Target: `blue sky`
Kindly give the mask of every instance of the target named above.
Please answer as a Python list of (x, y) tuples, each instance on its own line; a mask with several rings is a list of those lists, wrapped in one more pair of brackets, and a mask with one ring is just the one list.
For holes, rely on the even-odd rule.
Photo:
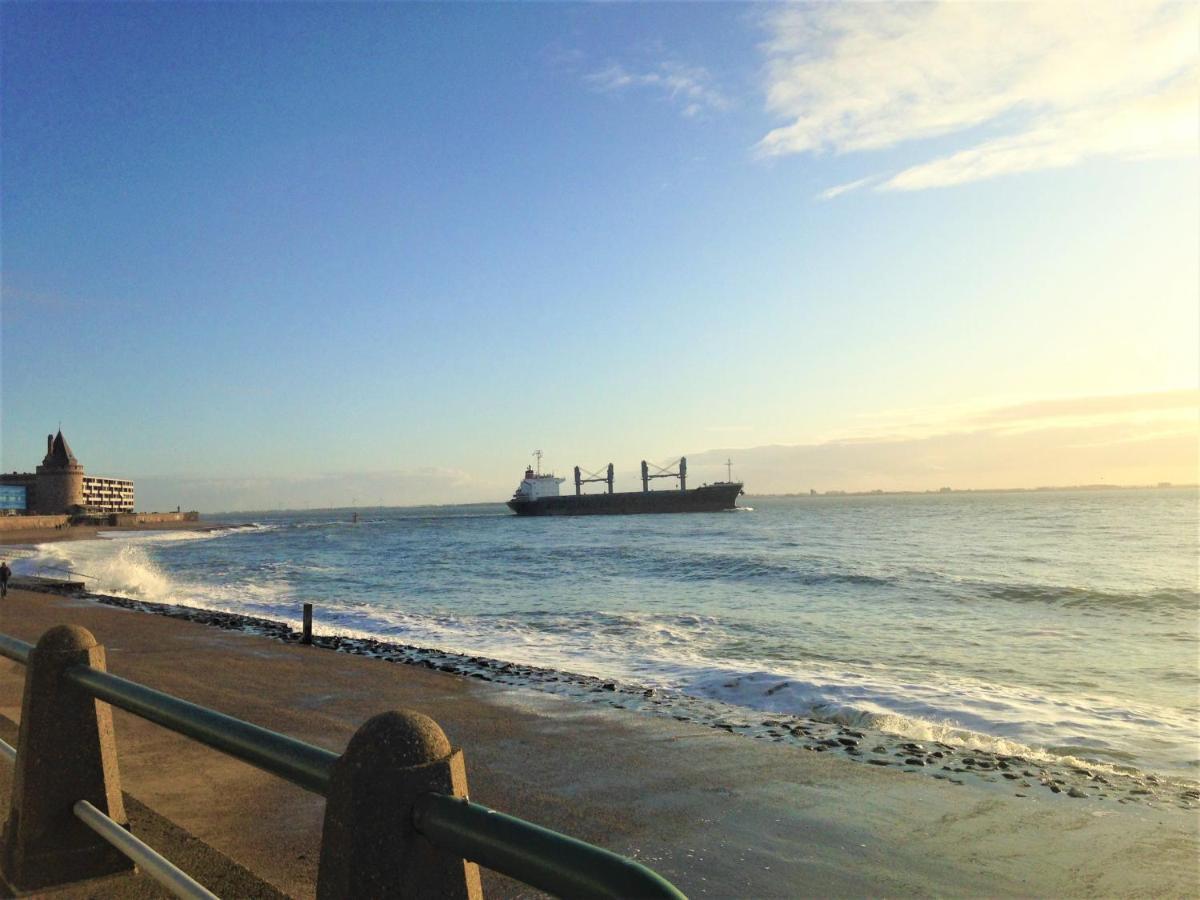
[[(561, 470), (716, 451), (878, 440), (908, 456), (860, 473), (778, 462), (744, 476), (775, 489), (933, 486), (951, 470), (960, 486), (1055, 475), (1184, 480), (1194, 460), (1197, 385), (1197, 14), (1194, 5), (1083, 8), (1062, 6), (432, 5), (7, 5), (3, 7), (1, 448), (4, 469), (31, 469), (59, 421), (89, 471), (138, 478), (140, 505), (219, 509), (351, 502), (444, 502), (505, 496), (534, 448)], [(1058, 440), (1054, 467), (976, 471), (952, 454), (927, 460), (929, 437), (977, 430), (980, 412), (1046, 400), (1144, 396), (1133, 412), (1120, 402), (1021, 427), (1118, 427), (1112, 453), (1097, 462)], [(1170, 445), (1133, 454), (1128, 442), (1160, 439)]]

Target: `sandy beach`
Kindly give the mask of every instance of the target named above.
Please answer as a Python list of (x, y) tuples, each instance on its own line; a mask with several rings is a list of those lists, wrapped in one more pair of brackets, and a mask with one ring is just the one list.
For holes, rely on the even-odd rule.
[[(29, 641), (59, 622), (82, 624), (108, 648), (110, 671), (337, 751), (363, 720), (382, 710), (406, 706), (432, 715), (466, 756), (472, 799), (644, 860), (692, 896), (726, 897), (907, 895), (1192, 896), (1200, 882), (1197, 812), (1167, 806), (1127, 805), (1058, 795), (1016, 796), (1009, 785), (956, 784), (759, 741), (690, 723), (650, 717), (423, 668), (282, 643), (270, 638), (99, 604), (93, 600), (14, 590), (0, 610), (0, 631)], [(313, 894), (323, 801), (271, 777), (118, 711), (116, 721), (124, 789), (148, 807), (287, 894), (304, 898)], [(19, 720), (22, 667), (3, 661), (0, 665), (0, 715)], [(484, 885), (490, 896), (518, 896), (529, 891), (489, 872)]]

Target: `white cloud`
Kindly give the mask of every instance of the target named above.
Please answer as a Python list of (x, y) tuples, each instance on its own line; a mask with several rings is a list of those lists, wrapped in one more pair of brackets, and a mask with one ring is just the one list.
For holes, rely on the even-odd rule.
[[(1069, 166), (1095, 156), (1138, 160), (1197, 153), (1200, 58), (1200, 5), (1192, 3), (1121, 4), (1026, 3), (941, 3), (892, 5), (869, 4), (788, 6), (768, 15), (766, 86), (768, 110), (789, 121), (765, 135), (756, 147), (762, 157), (829, 151), (840, 153), (872, 151), (978, 129), (989, 133), (957, 153), (917, 164), (879, 183), (877, 190), (911, 190), (964, 183), (1006, 174)], [(831, 197), (861, 185), (853, 182), (825, 192)]]
[(680, 105), (682, 116), (696, 118), (707, 112), (725, 110), (729, 104), (724, 95), (713, 86), (711, 75), (703, 68), (669, 61), (660, 63), (649, 70), (638, 72), (631, 71), (619, 63), (614, 63), (603, 69), (586, 76), (586, 80), (601, 92), (619, 92), (632, 89), (652, 89), (665, 99)]
[(821, 200), (830, 200), (840, 195), (860, 188), (872, 182), (877, 180), (877, 176), (870, 176), (829, 188), (823, 191), (818, 195)]

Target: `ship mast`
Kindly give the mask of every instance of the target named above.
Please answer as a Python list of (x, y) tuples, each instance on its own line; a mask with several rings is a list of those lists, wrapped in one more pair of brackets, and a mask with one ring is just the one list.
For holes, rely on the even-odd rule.
[(727, 481), (732, 484), (732, 466), (731, 459), (727, 458), (726, 467), (727, 465)]
[(540, 463), (543, 456), (543, 451), (539, 449), (532, 454), (536, 458), (537, 462), (536, 474), (540, 475)]

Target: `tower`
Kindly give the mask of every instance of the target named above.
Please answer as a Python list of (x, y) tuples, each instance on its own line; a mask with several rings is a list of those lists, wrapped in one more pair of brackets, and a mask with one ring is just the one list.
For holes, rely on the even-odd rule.
[(56, 435), (47, 435), (47, 453), (42, 463), (36, 470), (36, 489), (35, 494), (36, 512), (42, 514), (60, 514), (69, 512), (75, 507), (82, 506), (84, 497), (83, 485), (84, 471), (60, 431)]

